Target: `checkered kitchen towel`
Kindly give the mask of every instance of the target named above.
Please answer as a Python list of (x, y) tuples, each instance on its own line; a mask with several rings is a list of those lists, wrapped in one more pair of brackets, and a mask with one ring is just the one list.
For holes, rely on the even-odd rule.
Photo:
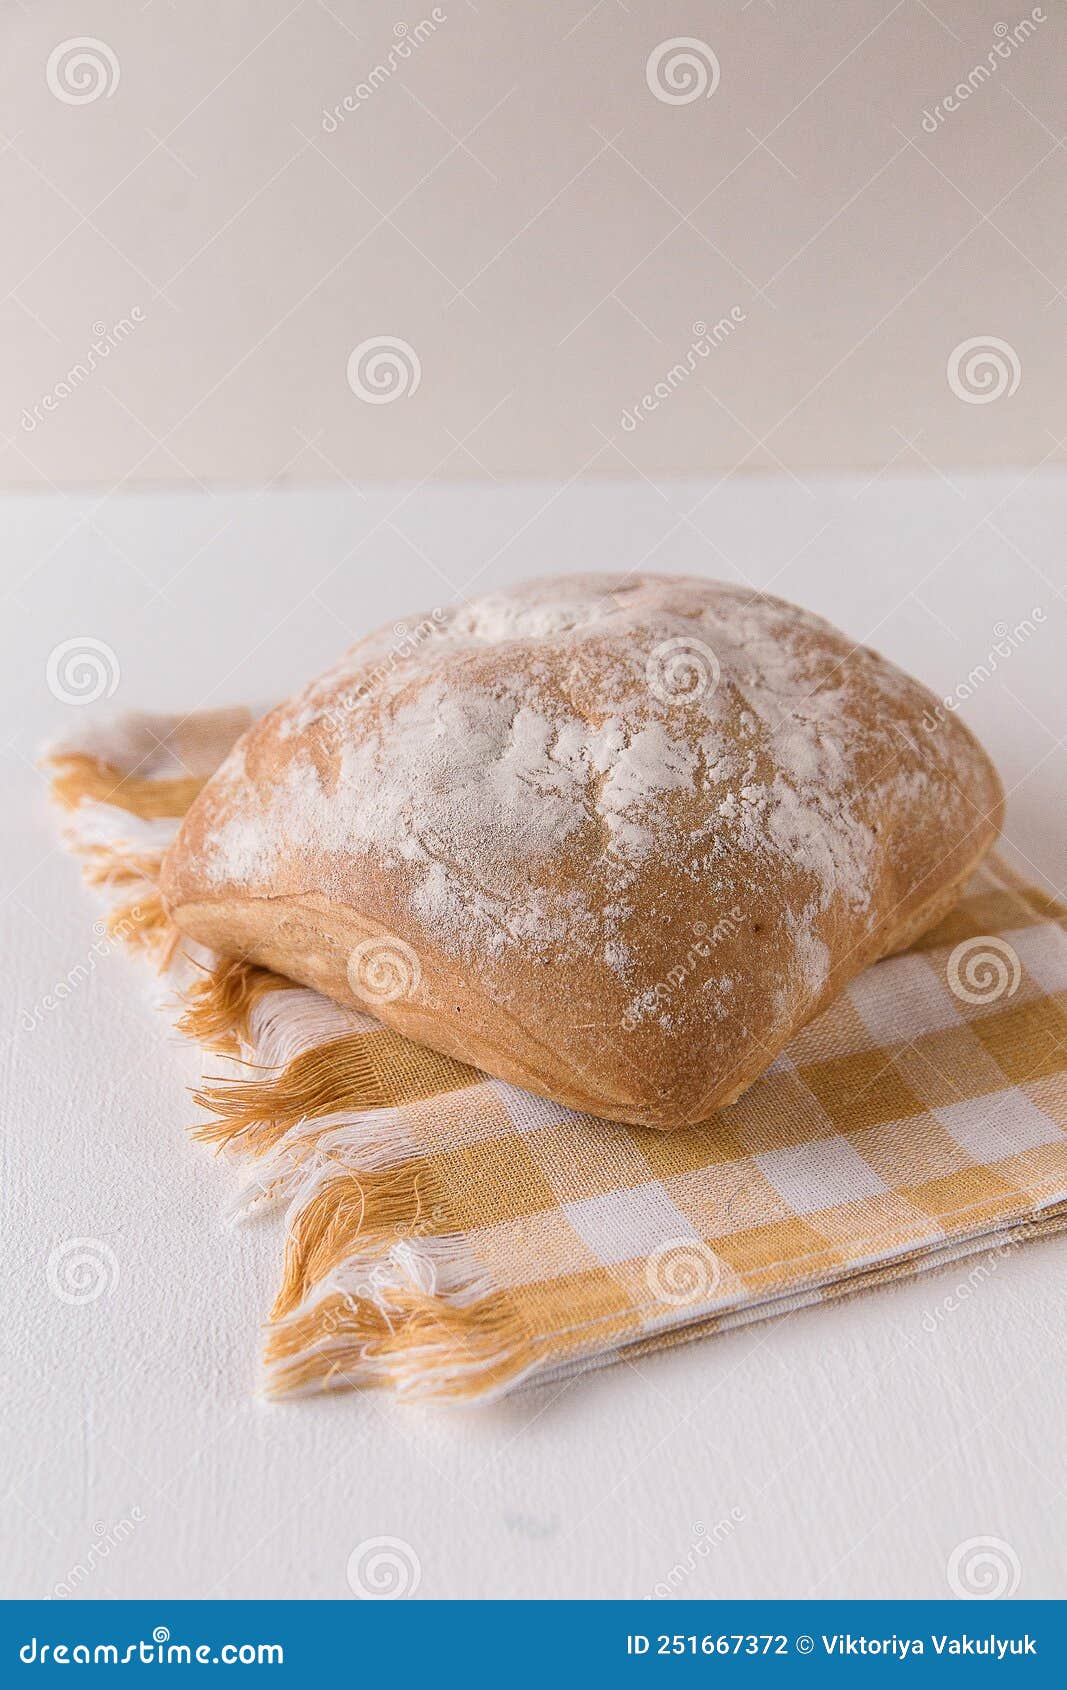
[(252, 1172), (241, 1205), (286, 1199), (286, 1260), (266, 1343), (269, 1382), (278, 1391), (386, 1382), (406, 1393), (443, 1399), (488, 1398), (532, 1377), (556, 1375), (765, 1317), (1067, 1226), (1067, 912), (995, 861), (980, 871), (955, 912), (909, 954), (879, 963), (855, 981), (740, 1100), (703, 1126), (668, 1135), (604, 1122), (551, 1104), (417, 1046), (372, 1020), (253, 965), (221, 961), (181, 939), (169, 925), (152, 885), (162, 850), (199, 786), (250, 718), (239, 710), (185, 718), (128, 718), (52, 750), (53, 790), (70, 812), (69, 836), (92, 878), (112, 891), (112, 929), (154, 955), (185, 1005), (180, 1027), (216, 1055), (198, 1100), (210, 1112), (199, 1136), (231, 1147)]

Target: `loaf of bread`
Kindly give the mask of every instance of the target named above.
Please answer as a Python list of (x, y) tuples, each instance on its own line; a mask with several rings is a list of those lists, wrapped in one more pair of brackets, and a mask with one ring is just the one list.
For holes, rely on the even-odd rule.
[(855, 973), (908, 944), (949, 909), (999, 830), (1004, 796), (993, 766), (968, 730), (912, 678), (811, 613), (737, 586), (688, 577), (579, 574), (545, 579), (385, 629), (357, 643), (337, 667), (251, 726), (193, 804), (164, 863), (163, 898), (177, 926), (219, 952), (249, 958), (374, 1015), (408, 1036), (564, 1106), (660, 1130), (697, 1123), (736, 1098)]

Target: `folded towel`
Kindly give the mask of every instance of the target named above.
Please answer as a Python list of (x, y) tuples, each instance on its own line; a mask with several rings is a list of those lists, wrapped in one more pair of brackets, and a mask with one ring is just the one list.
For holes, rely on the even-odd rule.
[(1067, 1226), (1067, 911), (994, 860), (977, 873), (956, 910), (908, 954), (880, 962), (854, 981), (740, 1100), (701, 1126), (667, 1134), (610, 1123), (554, 1105), (410, 1042), (371, 1019), (249, 963), (220, 960), (185, 940), (170, 926), (153, 884), (163, 850), (198, 788), (251, 717), (240, 710), (173, 718), (137, 716), (90, 730), (49, 752), (54, 792), (71, 814), (66, 836), (112, 899), (112, 930), (154, 956), (182, 1009), (179, 1028), (215, 1053), (222, 1069), (195, 1095), (211, 1115), (197, 1136), (232, 1148), (251, 1168), (239, 1208), (287, 1199), (285, 1268), (265, 1347), (269, 1385), (278, 1392), (384, 1383), (421, 1398), (489, 1399), (529, 1379), (560, 1375), (747, 1323)]

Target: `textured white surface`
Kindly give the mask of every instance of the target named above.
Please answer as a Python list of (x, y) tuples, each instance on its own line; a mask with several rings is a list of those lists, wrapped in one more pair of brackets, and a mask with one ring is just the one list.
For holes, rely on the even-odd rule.
[[(86, 635), (110, 646), (122, 671), (110, 708), (176, 708), (278, 695), (318, 671), (367, 626), (547, 569), (643, 567), (700, 571), (770, 587), (831, 617), (947, 694), (988, 657), (999, 624), (1033, 626), (964, 707), (1006, 777), (1012, 860), (1051, 887), (1067, 885), (1064, 717), (1066, 477), (1038, 472), (972, 480), (766, 481), (697, 484), (350, 491), (92, 499), (10, 498), (2, 511), (3, 867), (0, 920), (8, 1009), (0, 1059), (3, 1170), (5, 1595), (162, 1596), (347, 1596), (346, 1559), (365, 1538), (404, 1538), (421, 1563), (420, 1596), (650, 1595), (658, 1584), (687, 1596), (935, 1596), (949, 1593), (945, 1563), (960, 1540), (989, 1535), (1008, 1541), (1021, 1566), (1020, 1595), (1049, 1596), (1062, 1590), (1067, 1512), (1064, 1238), (806, 1313), (473, 1411), (418, 1410), (363, 1396), (270, 1405), (255, 1399), (258, 1330), (278, 1273), (277, 1223), (227, 1231), (220, 1215), (236, 1176), (185, 1136), (198, 1060), (146, 1008), (144, 977), (118, 954), (93, 957), (93, 904), (61, 851), (32, 760), (41, 739), (94, 709), (58, 702), (45, 676), (57, 644)], [(75, 1238), (96, 1240), (118, 1265), (113, 1288), (79, 1306), (49, 1290), (49, 1254)], [(42, 1000), (69, 976), (70, 992), (49, 1011)]]

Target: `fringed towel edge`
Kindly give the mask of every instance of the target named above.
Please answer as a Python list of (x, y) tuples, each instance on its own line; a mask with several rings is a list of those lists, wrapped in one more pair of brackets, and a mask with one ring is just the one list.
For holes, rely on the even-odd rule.
[[(293, 982), (251, 962), (192, 958), (194, 977), (175, 989), (178, 1033), (246, 1068), (248, 1075), (206, 1076), (192, 1097), (212, 1118), (191, 1128), (196, 1139), (235, 1151), (255, 1165), (233, 1208), (239, 1214), (289, 1195), (284, 1271), (265, 1340), (265, 1389), (273, 1396), (388, 1383), (401, 1395), (460, 1401), (499, 1395), (550, 1361), (548, 1340), (534, 1340), (516, 1317), (513, 1300), (492, 1285), (447, 1215), (446, 1199), (426, 1162), (415, 1159), (396, 1107), (390, 1107), (363, 1033), (310, 1043), (284, 1064), (256, 1070), (255, 1009), (271, 992), (300, 991)], [(175, 962), (183, 937), (168, 917), (156, 886), (168, 837), (203, 783), (199, 779), (132, 779), (105, 759), (67, 751), (46, 759), (53, 795), (69, 814), (66, 841), (80, 858), (88, 884), (123, 895), (108, 914), (109, 931), (129, 949), (147, 954), (162, 974)], [(482, 1077), (457, 1062), (441, 1089), (469, 1084)]]

